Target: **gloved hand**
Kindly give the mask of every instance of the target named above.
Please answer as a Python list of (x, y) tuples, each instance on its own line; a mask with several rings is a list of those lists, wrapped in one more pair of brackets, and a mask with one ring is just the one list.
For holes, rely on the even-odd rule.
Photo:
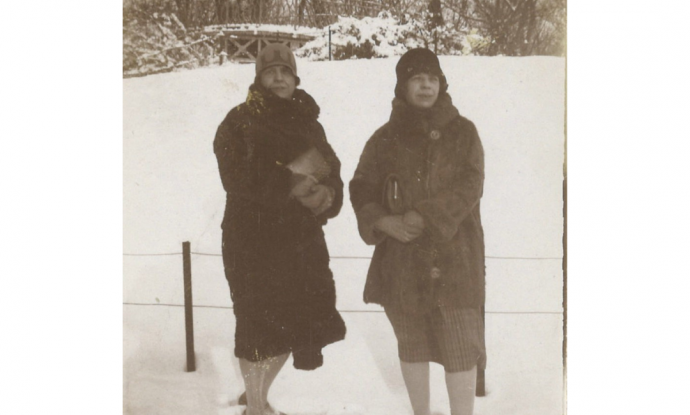
[(311, 193), (296, 198), (302, 203), (302, 205), (310, 209), (314, 215), (318, 215), (322, 213), (332, 206), (335, 195), (335, 190), (328, 186), (319, 184), (312, 187)]
[(422, 234), (423, 229), (416, 226), (405, 223), (402, 215), (393, 215), (380, 218), (375, 224), (374, 226), (381, 231), (399, 241), (405, 243), (411, 242)]

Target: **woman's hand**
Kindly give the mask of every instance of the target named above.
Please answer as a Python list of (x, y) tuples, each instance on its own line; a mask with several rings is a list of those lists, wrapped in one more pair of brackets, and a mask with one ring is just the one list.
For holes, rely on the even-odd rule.
[(403, 221), (404, 223), (419, 229), (424, 230), (425, 226), (424, 218), (422, 217), (420, 213), (415, 210), (410, 210), (403, 215)]
[(375, 223), (375, 227), (386, 234), (401, 242), (406, 243), (410, 242), (420, 236), (423, 231), (423, 225), (420, 227), (412, 224), (404, 223), (404, 216), (400, 215), (394, 216), (392, 215), (383, 217)]
[(314, 215), (318, 215), (324, 212), (332, 206), (335, 196), (335, 190), (328, 186), (319, 184), (312, 187), (310, 193), (306, 195), (297, 197), (302, 205), (310, 209)]

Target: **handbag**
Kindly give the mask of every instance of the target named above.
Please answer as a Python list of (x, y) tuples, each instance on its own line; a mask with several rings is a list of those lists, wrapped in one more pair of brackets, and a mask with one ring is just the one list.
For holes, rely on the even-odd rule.
[(401, 215), (405, 213), (405, 207), (402, 195), (402, 191), (399, 178), (396, 174), (391, 174), (385, 179), (383, 190), (383, 199), (382, 204), (389, 213), (395, 215)]

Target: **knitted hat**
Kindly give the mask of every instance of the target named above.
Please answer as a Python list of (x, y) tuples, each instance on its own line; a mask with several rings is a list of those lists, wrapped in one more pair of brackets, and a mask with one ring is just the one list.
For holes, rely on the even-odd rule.
[(256, 61), (256, 76), (260, 75), (263, 70), (275, 66), (285, 66), (289, 68), (294, 76), (297, 77), (297, 70), (295, 58), (290, 48), (284, 44), (276, 43), (272, 43), (263, 48), (259, 54)]
[(407, 81), (413, 76), (420, 73), (425, 73), (438, 76), (440, 83), (439, 95), (446, 92), (448, 86), (446, 78), (441, 69), (439, 61), (436, 55), (428, 49), (424, 48), (418, 48), (410, 50), (403, 55), (396, 66), (397, 83), (395, 89), (395, 96), (402, 99), (405, 99), (405, 90)]

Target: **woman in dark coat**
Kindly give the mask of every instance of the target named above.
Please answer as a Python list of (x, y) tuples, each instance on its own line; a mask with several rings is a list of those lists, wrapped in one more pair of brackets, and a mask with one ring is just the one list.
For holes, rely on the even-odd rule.
[(452, 415), (471, 414), (473, 410), (477, 367), (484, 368), (486, 359), (481, 308), (485, 298), (484, 240), (480, 216), (480, 200), (483, 189), (484, 171), (482, 146), (475, 125), (459, 114), (446, 91), (447, 83), (436, 56), (427, 49), (414, 49), (403, 55), (396, 67), (397, 81), (390, 120), (374, 133), (366, 145), (350, 186), (350, 194), (361, 237), (368, 244), (376, 246), (365, 286), (364, 301), (382, 304), (397, 336), (402, 371), (415, 415), (429, 415), (429, 361), (444, 365)]
[(257, 58), (255, 83), (250, 86), (246, 102), (232, 109), (218, 128), (214, 143), (221, 179), (228, 196), (223, 222), (223, 260), (236, 318), (235, 350), (245, 382), (248, 415), (274, 414), (267, 401), (268, 389), (291, 352), (297, 369), (311, 370), (323, 365), (322, 348), (345, 337), (345, 325), (335, 306), (335, 287), (329, 264), (329, 256), (322, 228), (329, 218), (335, 217), (342, 207), (343, 191), (339, 161), (326, 139), (323, 128), (318, 121), (319, 107), (310, 95), (295, 87), (299, 84), (294, 56), (287, 46), (274, 44), (265, 47)]

